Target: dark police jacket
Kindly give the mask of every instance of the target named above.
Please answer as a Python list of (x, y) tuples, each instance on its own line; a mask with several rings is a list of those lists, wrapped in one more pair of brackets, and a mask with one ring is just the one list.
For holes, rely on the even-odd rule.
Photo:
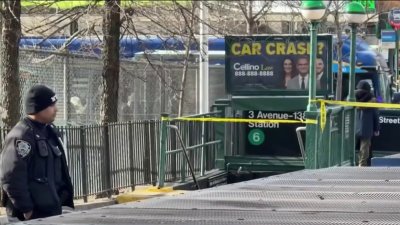
[(360, 108), (357, 110), (356, 119), (356, 136), (361, 139), (369, 139), (373, 137), (374, 136), (374, 132), (378, 132), (380, 128), (379, 119), (379, 113), (377, 109), (373, 108)]
[(2, 194), (2, 205), (6, 207), (8, 215), (24, 220), (23, 214), (33, 210), (32, 219), (58, 215), (62, 213), (62, 206), (74, 207), (73, 202), (73, 188), (69, 174), (64, 150), (59, 133), (52, 124), (47, 126), (25, 118), (14, 127), (5, 138), (3, 149), (1, 154), (0, 169), (0, 178)]

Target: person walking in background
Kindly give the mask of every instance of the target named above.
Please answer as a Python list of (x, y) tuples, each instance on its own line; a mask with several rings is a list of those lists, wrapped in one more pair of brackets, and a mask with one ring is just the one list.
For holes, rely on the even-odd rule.
[(62, 206), (74, 207), (73, 200), (73, 188), (66, 161), (65, 152), (60, 136), (58, 132), (52, 123), (55, 119), (57, 111), (56, 105), (57, 99), (55, 93), (47, 87), (42, 85), (35, 85), (28, 92), (25, 101), (25, 108), (27, 116), (14, 127), (5, 138), (3, 150), (1, 154), (0, 177), (2, 192), (2, 204), (6, 209), (9, 222), (21, 221), (58, 215), (62, 214)]
[[(365, 108), (361, 107), (357, 109), (356, 120), (356, 137), (360, 140), (359, 163), (359, 167), (368, 166), (368, 159), (370, 154), (371, 140), (373, 136), (379, 136), (379, 119), (378, 110), (374, 108)], [(371, 86), (366, 80), (362, 80), (358, 83), (356, 93), (356, 102), (376, 102), (375, 98), (371, 92)]]
[(288, 58), (286, 58), (283, 62), (283, 71), (284, 71), (283, 75), (283, 79), (284, 85), (283, 83), (284, 88), (287, 88), (288, 81), (292, 79), (293, 78), (295, 74), (294, 69), (294, 61), (292, 59)]

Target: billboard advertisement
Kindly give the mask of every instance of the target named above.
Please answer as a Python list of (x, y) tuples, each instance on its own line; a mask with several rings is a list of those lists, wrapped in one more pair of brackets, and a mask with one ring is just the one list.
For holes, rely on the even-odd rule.
[[(247, 94), (258, 93), (267, 91), (278, 92), (304, 92), (304, 95), (308, 90), (308, 83), (310, 63), (309, 61), (310, 47), (310, 36), (300, 35), (302, 36), (253, 36), (249, 37), (239, 36), (229, 36), (225, 37), (226, 58), (226, 70), (227, 92), (233, 94)], [(317, 43), (316, 78), (317, 92), (326, 93), (331, 90), (332, 46), (332, 35), (319, 35)]]

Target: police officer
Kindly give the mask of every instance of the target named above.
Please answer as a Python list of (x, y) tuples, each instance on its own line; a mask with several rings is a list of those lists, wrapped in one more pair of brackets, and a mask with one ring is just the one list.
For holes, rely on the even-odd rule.
[(59, 134), (52, 123), (55, 119), (57, 110), (55, 105), (57, 101), (55, 93), (50, 89), (43, 85), (35, 85), (28, 91), (25, 102), (25, 109), (28, 116), (18, 123), (9, 133), (5, 139), (0, 164), (0, 178), (2, 194), (2, 204), (6, 208), (8, 217), (10, 221), (22, 220), (21, 221), (58, 215), (62, 214), (62, 206), (74, 207), (73, 202), (73, 189), (66, 161), (63, 145)]

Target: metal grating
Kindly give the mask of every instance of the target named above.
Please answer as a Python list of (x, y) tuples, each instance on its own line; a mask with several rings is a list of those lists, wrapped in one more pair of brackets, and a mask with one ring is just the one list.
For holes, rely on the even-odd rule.
[(354, 213), (331, 213), (327, 212), (315, 213), (289, 212), (242, 211), (204, 210), (176, 210), (172, 209), (160, 210), (148, 210), (144, 209), (126, 210), (117, 209), (109, 210), (98, 210), (87, 213), (79, 213), (63, 217), (57, 217), (40, 221), (24, 223), (22, 224), (41, 224), (45, 225), (56, 224), (116, 224), (120, 225), (137, 224), (145, 225), (150, 224), (176, 225), (199, 224), (228, 225), (244, 224), (259, 225), (271, 224), (278, 225), (335, 225), (339, 224), (344, 225), (397, 225), (400, 220), (400, 215), (396, 214)]
[(269, 224), (298, 225), (309, 224), (313, 225), (348, 224), (356, 225), (361, 224), (378, 225), (399, 224), (400, 218), (400, 169), (394, 168), (333, 168), (311, 171), (301, 171), (229, 185), (198, 191), (191, 192), (184, 195), (156, 198), (138, 202), (111, 206), (86, 212), (79, 212), (63, 216), (44, 219), (40, 221), (32, 221), (23, 224), (146, 224), (164, 224), (168, 225), (187, 224), (228, 224)]

